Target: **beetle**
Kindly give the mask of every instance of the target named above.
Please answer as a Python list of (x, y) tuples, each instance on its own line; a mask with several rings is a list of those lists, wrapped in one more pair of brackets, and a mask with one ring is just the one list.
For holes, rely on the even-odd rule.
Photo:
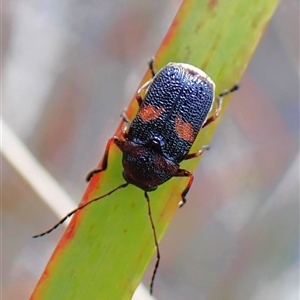
[[(184, 63), (170, 62), (156, 73), (154, 69), (154, 59), (150, 59), (148, 63), (152, 76), (137, 92), (136, 99), (139, 106), (139, 111), (131, 123), (125, 113), (122, 115), (123, 123), (121, 138), (114, 136), (108, 140), (100, 168), (95, 169), (87, 174), (87, 181), (97, 174), (106, 170), (108, 166), (109, 151), (112, 145), (116, 145), (123, 154), (122, 162), (124, 170), (122, 174), (125, 182), (109, 192), (86, 203), (73, 210), (49, 230), (33, 237), (45, 235), (53, 230), (80, 209), (111, 194), (121, 188), (125, 188), (130, 184), (134, 185), (144, 191), (144, 195), (148, 205), (148, 212), (156, 246), (157, 257), (150, 285), (150, 294), (152, 294), (155, 276), (159, 265), (160, 257), (159, 247), (154, 224), (152, 217), (148, 192), (156, 190), (158, 186), (164, 183), (173, 177), (188, 177), (188, 182), (181, 194), (180, 208), (186, 203), (186, 196), (192, 184), (194, 178), (192, 172), (179, 168), (182, 161), (198, 157), (209, 147), (204, 145), (198, 152), (193, 153), (189, 152), (200, 130), (208, 125), (216, 119), (221, 111), (222, 97), (237, 90), (239, 85), (234, 85), (231, 89), (223, 91), (217, 98), (217, 107), (213, 115), (209, 117), (215, 97), (215, 84), (205, 72), (194, 66)], [(146, 94), (143, 100), (142, 93)]]

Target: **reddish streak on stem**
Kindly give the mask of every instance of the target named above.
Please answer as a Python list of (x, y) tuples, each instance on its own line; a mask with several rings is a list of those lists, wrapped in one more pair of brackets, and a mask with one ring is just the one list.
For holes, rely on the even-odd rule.
[(211, 9), (212, 9), (218, 4), (218, 0), (210, 0), (208, 4), (208, 8)]
[(161, 46), (164, 47), (168, 46), (171, 41), (173, 41), (173, 36), (175, 35), (178, 24), (177, 17), (173, 22), (170, 28), (163, 41)]

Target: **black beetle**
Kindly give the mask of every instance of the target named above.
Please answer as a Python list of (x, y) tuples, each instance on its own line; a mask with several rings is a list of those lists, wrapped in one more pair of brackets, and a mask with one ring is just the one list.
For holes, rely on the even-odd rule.
[[(111, 194), (117, 190), (132, 184), (143, 190), (148, 204), (148, 213), (150, 220), (157, 252), (157, 258), (150, 285), (150, 294), (152, 294), (155, 275), (157, 271), (160, 259), (160, 253), (150, 206), (150, 200), (147, 192), (153, 191), (159, 186), (173, 177), (190, 177), (187, 185), (181, 195), (180, 207), (186, 203), (186, 196), (193, 182), (193, 175), (190, 171), (179, 168), (180, 162), (200, 156), (208, 146), (203, 146), (198, 152), (188, 153), (200, 130), (215, 120), (220, 113), (222, 102), (222, 97), (238, 89), (238, 85), (234, 85), (231, 89), (223, 91), (217, 98), (217, 108), (212, 116), (208, 117), (213, 105), (214, 100), (215, 84), (205, 72), (189, 64), (171, 62), (156, 73), (153, 67), (153, 58), (149, 62), (149, 67), (153, 78), (144, 84), (137, 92), (136, 99), (139, 105), (139, 110), (131, 124), (125, 113), (123, 116), (124, 127), (122, 133), (122, 140), (115, 136), (108, 140), (100, 168), (92, 170), (87, 176), (87, 182), (96, 174), (106, 170), (108, 166), (108, 158), (110, 147), (114, 144), (123, 152), (123, 177), (127, 183), (122, 184), (111, 191), (84, 204), (72, 211), (49, 230), (33, 237), (42, 236), (50, 232), (80, 209)], [(144, 101), (141, 95), (145, 91)]]

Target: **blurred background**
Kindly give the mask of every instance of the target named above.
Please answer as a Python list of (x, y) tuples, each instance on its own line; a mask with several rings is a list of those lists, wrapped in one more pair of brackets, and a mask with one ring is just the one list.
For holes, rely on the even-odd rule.
[[(2, 151), (1, 164), (2, 298), (11, 300), (28, 299), (64, 229), (62, 228), (39, 240), (32, 240), (31, 236), (47, 229), (79, 202), (86, 187), (85, 174), (97, 165), (102, 156), (107, 139), (113, 134), (120, 120), (119, 115), (132, 97), (147, 67), (147, 61), (157, 50), (181, 2), (177, 0), (156, 1), (136, 0), (61, 1), (51, 0), (3, 0), (2, 5)], [(293, 300), (299, 298), (299, 38), (299, 2), (295, 0), (283, 0), (278, 8), (241, 82), (241, 90), (235, 94), (218, 131), (195, 176), (195, 181), (189, 195), (188, 204), (176, 214), (161, 244), (162, 258), (155, 285), (156, 299), (210, 299)], [(143, 282), (148, 287), (153, 267), (151, 264)], [(28, 148), (32, 155), (27, 157), (18, 140)], [(45, 168), (58, 184), (40, 170), (40, 166)], [(53, 198), (53, 208), (44, 202)]]

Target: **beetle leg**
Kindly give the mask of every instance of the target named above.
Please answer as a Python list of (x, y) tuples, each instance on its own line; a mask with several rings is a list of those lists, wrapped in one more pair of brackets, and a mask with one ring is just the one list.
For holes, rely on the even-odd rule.
[(101, 165), (101, 167), (94, 169), (88, 173), (86, 177), (86, 181), (89, 182), (92, 177), (96, 174), (106, 170), (108, 165), (108, 157), (110, 148), (113, 142), (114, 143), (115, 143), (120, 140), (119, 139), (118, 137), (114, 136), (114, 137), (109, 139), (106, 146), (104, 154)]
[(154, 57), (151, 57), (148, 61), (148, 66), (151, 72), (153, 78), (156, 74), (156, 73), (154, 69)]
[(121, 119), (122, 117), (123, 122), (129, 124), (129, 126), (131, 122), (130, 121), (127, 115), (126, 116), (126, 112), (124, 109), (120, 115)]
[(186, 198), (185, 197), (187, 194), (193, 182), (194, 178), (193, 174), (190, 171), (182, 169), (178, 169), (177, 173), (173, 176), (176, 177), (189, 177), (189, 179), (188, 183), (186, 187), (183, 191), (181, 195), (181, 202), (180, 200), (179, 205), (180, 209), (186, 202)]
[[(137, 100), (139, 106), (141, 106), (143, 100), (141, 96), (141, 92), (149, 87), (153, 80), (152, 79), (148, 81), (143, 85), (141, 86), (137, 92), (136, 96), (136, 100)], [(154, 57), (151, 57), (148, 62), (148, 66), (151, 72), (153, 78), (155, 76), (156, 72), (155, 72), (153, 64), (154, 64)]]
[(230, 89), (225, 90), (221, 93), (220, 93), (216, 100), (217, 100), (217, 108), (213, 116), (212, 116), (206, 120), (202, 126), (203, 129), (205, 127), (214, 121), (215, 120), (216, 120), (220, 113), (222, 107), (222, 103), (223, 97), (237, 90), (238, 90), (239, 86), (236, 84)]
[(205, 151), (210, 149), (210, 146), (209, 145), (205, 145), (201, 147), (201, 148), (198, 152), (194, 153), (187, 154), (184, 159), (185, 160), (187, 160), (201, 156), (203, 153)]
[(123, 123), (122, 130), (122, 134), (125, 139), (126, 139), (127, 135), (127, 131), (131, 124), (131, 122), (126, 114), (126, 112), (124, 109), (120, 115), (120, 117), (121, 117), (124, 124)]
[(151, 84), (153, 80), (152, 79), (148, 81), (139, 88), (137, 92), (136, 97), (135, 97), (137, 101), (139, 106), (141, 106), (141, 105), (143, 101), (142, 96), (141, 98), (141, 93), (148, 88), (150, 84)]

